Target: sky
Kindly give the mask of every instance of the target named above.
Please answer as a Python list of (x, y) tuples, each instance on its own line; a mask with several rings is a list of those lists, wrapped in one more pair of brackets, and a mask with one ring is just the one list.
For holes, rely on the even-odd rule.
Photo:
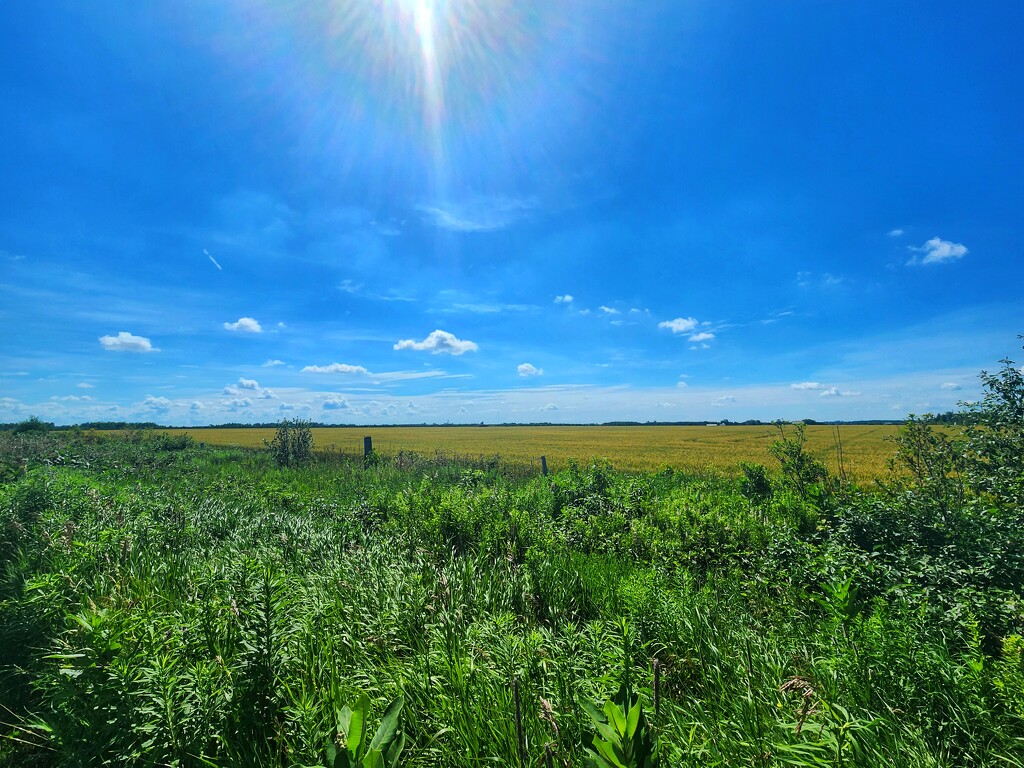
[(1002, 2), (649, 0), (150, 0), (144, 3), (7, 0), (0, 11), (0, 421), (142, 421), (186, 425), (302, 419), (338, 424), (890, 419), (949, 410), (980, 397), (979, 372), (1020, 357), (1024, 321), (1024, 4)]

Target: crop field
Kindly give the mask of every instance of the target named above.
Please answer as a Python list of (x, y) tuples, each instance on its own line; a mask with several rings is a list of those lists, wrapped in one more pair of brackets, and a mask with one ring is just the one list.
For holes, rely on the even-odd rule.
[[(773, 426), (592, 426), (540, 427), (528, 426), (488, 427), (347, 427), (312, 429), (316, 448), (354, 454), (362, 452), (363, 436), (372, 437), (374, 451), (392, 457), (405, 450), (424, 455), (443, 454), (474, 458), (497, 456), (503, 462), (539, 466), (539, 456), (545, 456), (551, 470), (564, 469), (572, 460), (584, 465), (595, 459), (606, 459), (617, 469), (628, 471), (654, 471), (667, 467), (692, 471), (713, 471), (732, 475), (738, 473), (738, 462), (770, 463), (765, 450), (780, 434)], [(846, 475), (866, 483), (884, 476), (895, 449), (890, 440), (900, 427), (889, 425), (846, 425), (838, 426), (807, 426), (808, 451), (834, 471), (838, 471), (837, 434)], [(211, 444), (256, 447), (273, 438), (274, 429), (242, 428), (187, 430), (195, 440)]]

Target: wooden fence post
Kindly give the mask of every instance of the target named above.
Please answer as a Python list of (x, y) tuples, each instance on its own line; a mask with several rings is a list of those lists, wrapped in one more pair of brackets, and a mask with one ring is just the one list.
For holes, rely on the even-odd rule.
[(364, 458), (368, 457), (373, 453), (372, 444), (372, 438), (369, 436), (365, 436), (363, 439)]
[(545, 455), (540, 457), (542, 475), (547, 477), (548, 473), (547, 463)]

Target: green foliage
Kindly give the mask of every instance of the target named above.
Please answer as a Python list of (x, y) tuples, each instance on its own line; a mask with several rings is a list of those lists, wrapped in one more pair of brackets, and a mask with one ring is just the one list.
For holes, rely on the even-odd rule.
[(370, 703), (366, 693), (361, 693), (353, 708), (347, 705), (337, 712), (337, 737), (328, 742), (326, 749), (326, 768), (394, 768), (398, 766), (405, 744), (404, 735), (399, 733), (399, 720), (405, 700), (400, 696), (388, 706), (372, 739), (367, 740), (367, 725), (370, 712)]
[(969, 408), (973, 423), (966, 430), (966, 463), (964, 474), (970, 487), (999, 507), (1011, 510), (1024, 508), (1024, 372), (1008, 359), (1003, 359), (1001, 369), (995, 373), (982, 372), (980, 376), (985, 392), (982, 401)]
[(12, 430), (14, 434), (39, 433), (44, 433), (54, 429), (55, 425), (50, 422), (44, 422), (35, 416), (31, 416), (30, 418), (15, 424)]
[[(545, 476), (510, 471), (494, 461), (407, 455), (365, 466), (362, 458), (323, 454), (314, 461), (277, 463), (272, 452), (205, 448), (145, 431), (99, 438), (67, 432), (0, 434), (0, 705), (5, 714), (0, 766), (163, 765), (524, 765), (820, 766), (1018, 766), (1024, 726), (1024, 522), (999, 434), (1013, 419), (980, 416), (976, 432), (947, 440), (912, 419), (897, 442), (897, 474), (880, 489), (839, 489), (788, 427), (773, 452), (782, 467), (778, 478), (751, 464), (740, 481), (708, 475), (622, 473), (602, 462)], [(651, 658), (658, 661), (660, 692), (648, 688)], [(1006, 413), (1004, 392), (985, 413)], [(370, 703), (387, 707), (375, 725)]]
[(614, 700), (607, 700), (601, 710), (585, 699), (581, 704), (597, 732), (593, 738), (592, 746), (587, 748), (588, 757), (586, 764), (595, 768), (657, 768), (661, 765), (659, 745), (648, 722), (639, 699), (634, 699), (624, 686)]
[(312, 430), (309, 422), (299, 419), (284, 420), (279, 423), (275, 437), (265, 444), (279, 467), (297, 466), (307, 463), (312, 459), (313, 444)]
[(785, 487), (795, 492), (800, 499), (820, 507), (827, 503), (830, 492), (829, 475), (826, 467), (806, 450), (805, 423), (799, 422), (792, 426), (792, 433), (787, 435), (784, 423), (778, 423), (779, 439), (770, 444), (768, 453), (780, 463), (781, 481)]
[(740, 462), (739, 466), (743, 474), (740, 484), (741, 494), (753, 504), (764, 504), (770, 501), (772, 496), (772, 488), (767, 469), (764, 465), (745, 462)]

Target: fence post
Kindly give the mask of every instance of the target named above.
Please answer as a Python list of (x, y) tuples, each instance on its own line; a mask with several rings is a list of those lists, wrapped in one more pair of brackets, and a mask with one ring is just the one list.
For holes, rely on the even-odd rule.
[(363, 439), (364, 458), (368, 457), (373, 453), (372, 444), (372, 440), (371, 436), (365, 436)]
[(548, 473), (547, 463), (545, 455), (540, 457), (542, 475), (547, 477)]

